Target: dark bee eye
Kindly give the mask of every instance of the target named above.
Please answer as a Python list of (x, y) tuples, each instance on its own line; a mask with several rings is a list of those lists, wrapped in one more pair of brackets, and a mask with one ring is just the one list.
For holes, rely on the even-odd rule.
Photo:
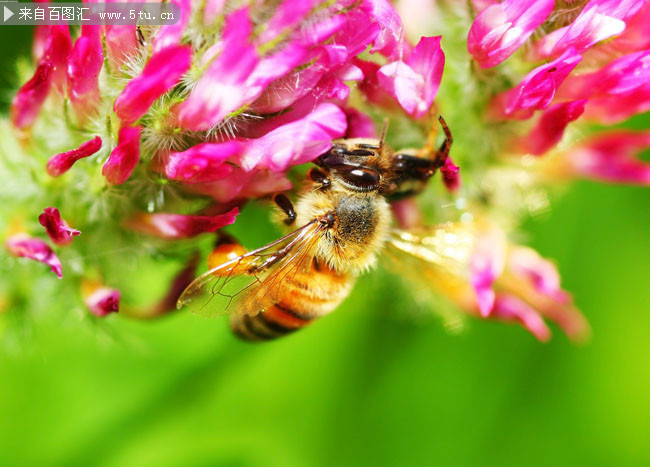
[(351, 167), (347, 168), (341, 168), (337, 169), (337, 173), (349, 184), (364, 191), (372, 190), (378, 187), (380, 180), (380, 174), (375, 170), (364, 167)]

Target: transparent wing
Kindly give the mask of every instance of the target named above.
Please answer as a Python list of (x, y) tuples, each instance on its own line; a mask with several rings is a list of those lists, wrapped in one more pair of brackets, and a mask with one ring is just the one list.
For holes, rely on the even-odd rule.
[(204, 316), (213, 317), (229, 313), (236, 308), (249, 314), (254, 315), (281, 300), (283, 292), (282, 281), (310, 267), (318, 240), (326, 229), (318, 220), (314, 220), (289, 234), (265, 246), (250, 252), (217, 266), (198, 277), (186, 288), (179, 298), (177, 307), (181, 308), (186, 306), (193, 312)]
[(468, 292), (467, 267), (473, 247), (473, 235), (471, 230), (460, 225), (449, 223), (414, 231), (394, 230), (390, 234), (383, 257), (387, 268), (406, 280), (413, 292), (412, 296), (422, 311), (433, 311), (440, 315), (449, 331), (456, 332), (462, 329), (464, 320), (454, 303), (462, 302)]

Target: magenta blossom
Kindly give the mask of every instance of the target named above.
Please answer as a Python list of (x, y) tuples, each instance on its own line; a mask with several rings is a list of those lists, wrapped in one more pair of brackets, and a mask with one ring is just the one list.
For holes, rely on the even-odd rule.
[(487, 7), (479, 15), (471, 26), (468, 37), (468, 50), (483, 69), (495, 66), (503, 62), (525, 43), (536, 28), (542, 24), (553, 10), (555, 0), (505, 0), (501, 3), (497, 3)]
[(53, 273), (55, 273), (61, 280), (62, 276), (62, 269), (60, 261), (52, 249), (42, 240), (28, 236), (28, 234), (20, 233), (11, 236), (5, 240), (5, 245), (10, 254), (17, 257), (25, 257), (48, 265)]
[(380, 84), (397, 100), (407, 113), (417, 118), (426, 115), (437, 93), (442, 76), (445, 60), (444, 54), (440, 46), (441, 36), (435, 37), (423, 37), (408, 58), (404, 61), (398, 61), (387, 64), (380, 68), (377, 75)]
[(104, 317), (109, 314), (119, 311), (119, 307), (121, 295), (119, 290), (96, 285), (94, 286), (85, 286), (84, 301), (90, 312), (97, 317)]
[(453, 163), (449, 157), (445, 161), (443, 166), (439, 169), (442, 175), (443, 182), (449, 191), (456, 191), (460, 186), (460, 176), (459, 174), (460, 168)]
[(78, 38), (68, 60), (67, 69), (68, 94), (79, 115), (86, 115), (99, 99), (98, 77), (103, 64), (104, 56), (100, 34), (100, 26), (84, 25), (82, 29), (81, 37)]
[(469, 266), (470, 282), (476, 295), (476, 300), (481, 316), (486, 317), (489, 315), (494, 306), (496, 294), (493, 288), (493, 284), (503, 271), (506, 258), (506, 247), (505, 238), (502, 232), (497, 229), (492, 229), (484, 233), (477, 235)]
[(49, 159), (46, 166), (46, 170), (51, 176), (56, 177), (60, 176), (66, 172), (80, 159), (91, 156), (101, 149), (102, 141), (99, 136), (95, 136), (92, 140), (86, 141), (77, 148), (63, 153), (58, 154)]
[(568, 166), (564, 169), (569, 173), (587, 178), (605, 181), (650, 186), (650, 163), (638, 159), (634, 156), (643, 150), (650, 148), (650, 132), (613, 131), (596, 136), (575, 147), (569, 149), (562, 155), (562, 162)]
[(621, 33), (625, 30), (626, 20), (633, 16), (644, 4), (646, 0), (591, 0), (584, 8), (576, 19), (568, 26), (560, 28), (548, 34), (533, 45), (533, 56), (538, 59), (551, 58), (557, 57), (573, 46), (580, 53), (597, 43)]
[(169, 179), (189, 183), (205, 183), (222, 179), (232, 174), (233, 167), (226, 163), (227, 159), (240, 153), (243, 149), (243, 143), (239, 141), (230, 141), (222, 143), (205, 143), (194, 146), (182, 152), (173, 152), (168, 155), (165, 167), (165, 174)]
[(153, 52), (156, 53), (170, 46), (177, 46), (181, 41), (183, 33), (189, 21), (191, 10), (190, 0), (173, 0), (170, 2), (178, 5), (180, 12), (180, 19), (175, 24), (162, 26), (154, 38), (153, 45)]
[(166, 213), (160, 213), (150, 214), (140, 213), (128, 221), (126, 225), (130, 228), (139, 232), (158, 237), (168, 239), (177, 239), (193, 237), (208, 232), (213, 232), (227, 225), (234, 223), (239, 211), (236, 207), (225, 213), (212, 216), (198, 215), (186, 215)]
[(512, 89), (495, 96), (493, 103), (495, 110), (502, 118), (519, 119), (526, 119), (533, 115), (534, 111), (546, 109), (554, 99), (557, 89), (582, 59), (572, 47), (555, 60), (547, 64), (538, 67), (526, 75), (519, 85)]
[(40, 215), (38, 219), (40, 224), (45, 227), (46, 231), (52, 242), (60, 246), (68, 245), (72, 240), (74, 236), (78, 236), (82, 233), (78, 230), (70, 228), (64, 220), (62, 220), (59, 210), (53, 207), (45, 208), (44, 213)]
[(521, 140), (521, 148), (522, 152), (538, 155), (542, 155), (556, 145), (561, 139), (568, 124), (577, 119), (583, 114), (586, 102), (585, 98), (580, 100), (565, 102), (553, 105), (544, 112), (535, 126), (528, 135)]
[(114, 108), (116, 113), (124, 123), (129, 124), (135, 121), (147, 112), (153, 102), (175, 85), (190, 66), (191, 58), (191, 49), (187, 46), (170, 46), (155, 53), (149, 61), (139, 76), (131, 80), (115, 101)]
[(49, 37), (40, 63), (49, 63), (52, 67), (52, 74), (53, 84), (62, 96), (66, 87), (66, 76), (69, 56), (72, 51), (72, 41), (68, 25), (52, 25), (49, 29)]
[(51, 87), (53, 67), (47, 62), (42, 62), (37, 68), (33, 77), (22, 86), (12, 101), (10, 112), (12, 122), (15, 127), (19, 129), (23, 129), (32, 125), (38, 115)]
[(110, 184), (117, 185), (124, 183), (130, 176), (135, 167), (139, 161), (140, 153), (139, 149), (141, 129), (138, 125), (134, 127), (122, 127), (119, 132), (118, 143), (109, 156), (102, 169), (102, 173)]
[(138, 48), (136, 29), (136, 25), (105, 25), (106, 32), (104, 37), (108, 62), (112, 69), (119, 70), (129, 58), (135, 55)]
[(534, 335), (539, 340), (543, 342), (549, 340), (551, 336), (550, 331), (540, 314), (532, 307), (522, 300), (515, 296), (504, 294), (499, 294), (495, 300), (493, 309), (491, 311), (491, 317), (508, 322), (517, 322)]

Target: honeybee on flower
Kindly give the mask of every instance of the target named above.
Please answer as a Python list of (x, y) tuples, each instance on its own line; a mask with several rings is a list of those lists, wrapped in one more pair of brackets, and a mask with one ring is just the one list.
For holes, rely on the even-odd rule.
[[(582, 177), (621, 183), (650, 184), (650, 166), (635, 156), (649, 145), (648, 131), (594, 130), (587, 123), (613, 124), (650, 109), (649, 43), (643, 29), (650, 12), (648, 1), (454, 1), (308, 0), (271, 2), (174, 0), (182, 15), (175, 25), (147, 28), (132, 26), (37, 26), (30, 72), (12, 101), (9, 117), (0, 127), (1, 229), (8, 254), (45, 263), (91, 314), (100, 317), (116, 312), (138, 318), (158, 317), (171, 311), (178, 296), (193, 279), (197, 251), (208, 248), (214, 233), (233, 223), (248, 202), (291, 190), (300, 165), (315, 161), (332, 150), (334, 139), (378, 138), (377, 129), (386, 117), (392, 122), (387, 141), (397, 148), (433, 145), (427, 134), (431, 114), (443, 114), (455, 132), (455, 150), (440, 168), (442, 184), (433, 184), (418, 199), (390, 200), (395, 225), (412, 235), (393, 238), (393, 245), (416, 258), (439, 258), (420, 280), (465, 314), (520, 323), (542, 341), (550, 336), (543, 317), (557, 322), (571, 338), (585, 336), (588, 327), (564, 290), (552, 263), (510, 240), (522, 215), (546, 207), (554, 182)], [(144, 305), (123, 292), (122, 265), (134, 260), (156, 264), (172, 261), (177, 269), (167, 274), (168, 290)], [(11, 306), (22, 293), (9, 277), (1, 292)], [(27, 268), (26, 260), (17, 260), (11, 268)]]

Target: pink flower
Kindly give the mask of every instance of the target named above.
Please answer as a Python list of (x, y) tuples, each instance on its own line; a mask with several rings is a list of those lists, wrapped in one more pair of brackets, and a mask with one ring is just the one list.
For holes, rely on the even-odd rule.
[(62, 246), (68, 245), (73, 239), (73, 237), (82, 234), (79, 230), (72, 229), (68, 225), (61, 217), (59, 210), (53, 207), (45, 208), (44, 213), (40, 215), (38, 219), (40, 224), (45, 227), (47, 233), (51, 240), (56, 244)]
[(533, 308), (525, 302), (515, 296), (503, 294), (499, 294), (495, 300), (494, 307), (491, 312), (490, 317), (502, 320), (508, 322), (517, 322), (530, 332), (539, 340), (543, 342), (547, 341), (551, 338), (551, 333), (540, 314)]
[(155, 53), (146, 65), (140, 75), (130, 81), (115, 101), (114, 110), (123, 122), (129, 124), (135, 121), (147, 112), (153, 102), (174, 86), (191, 65), (191, 48), (187, 46), (170, 46)]
[(525, 76), (521, 83), (513, 89), (503, 92), (495, 97), (492, 104), (493, 108), (501, 118), (518, 119), (526, 119), (533, 115), (534, 111), (545, 109), (549, 106), (555, 97), (556, 91), (561, 84), (582, 59), (580, 55), (576, 53), (575, 49), (570, 48), (554, 61), (536, 68)]
[(102, 141), (99, 136), (95, 136), (92, 140), (86, 141), (77, 148), (63, 153), (58, 154), (49, 159), (46, 168), (48, 174), (54, 177), (58, 177), (68, 171), (72, 167), (74, 163), (80, 159), (91, 156), (101, 149)]
[(523, 45), (537, 27), (543, 23), (554, 8), (554, 0), (505, 0), (501, 3), (493, 4), (482, 11), (472, 24), (468, 37), (468, 50), (483, 69), (495, 66), (504, 61)]
[(233, 167), (233, 171), (230, 176), (215, 182), (187, 185), (185, 189), (193, 193), (209, 196), (219, 203), (228, 203), (234, 200), (242, 200), (259, 198), (271, 194), (288, 190), (292, 187), (291, 183), (286, 177), (285, 173), (276, 173), (266, 169), (256, 169), (247, 171), (239, 167)]
[(377, 132), (373, 120), (368, 116), (352, 107), (349, 107), (344, 110), (346, 115), (347, 123), (347, 130), (343, 138), (377, 138)]
[(569, 77), (558, 91), (558, 97), (572, 99), (589, 99), (585, 113), (585, 117), (607, 123), (615, 123), (650, 109), (650, 51), (642, 51), (623, 56), (613, 61), (604, 68), (592, 73)]
[(138, 125), (134, 127), (122, 127), (119, 132), (117, 145), (110, 154), (102, 169), (102, 173), (110, 184), (117, 185), (124, 183), (129, 177), (137, 164), (139, 160), (140, 154), (139, 146), (141, 129)]
[(538, 155), (542, 155), (556, 145), (562, 138), (564, 131), (569, 123), (576, 120), (583, 114), (586, 101), (584, 98), (580, 100), (572, 101), (555, 104), (544, 112), (533, 129), (521, 142), (521, 151), (527, 153)]
[(325, 152), (331, 147), (331, 140), (341, 137), (345, 134), (347, 123), (346, 117), (342, 110), (333, 104), (321, 104), (303, 119), (278, 127), (260, 138), (248, 142), (244, 151), (237, 160), (246, 171), (255, 168), (267, 168), (275, 172), (283, 172), (292, 166), (312, 161)]
[(52, 66), (52, 82), (62, 95), (66, 84), (66, 74), (68, 59), (72, 50), (72, 41), (68, 25), (51, 25), (49, 31), (50, 35), (46, 44), (45, 51), (40, 63), (47, 62)]
[(170, 46), (175, 46), (179, 44), (182, 38), (183, 33), (190, 19), (191, 9), (190, 0), (173, 0), (170, 2), (177, 5), (180, 10), (180, 18), (174, 25), (162, 25), (154, 37), (153, 44), (153, 52), (156, 53)]
[(440, 46), (441, 36), (435, 37), (423, 37), (405, 62), (401, 61), (392, 62), (380, 68), (377, 75), (379, 83), (397, 100), (405, 111), (417, 118), (424, 116), (428, 111), (437, 93), (441, 79), (445, 61), (444, 54)]
[(111, 313), (119, 311), (119, 306), (121, 295), (119, 290), (95, 284), (91, 285), (82, 284), (82, 294), (84, 297), (84, 301), (90, 312), (97, 317), (103, 317)]
[(626, 25), (625, 21), (636, 13), (643, 5), (646, 0), (591, 0), (584, 8), (578, 17), (568, 26), (556, 30), (546, 35), (533, 45), (533, 56), (538, 59), (557, 57), (568, 49), (572, 47), (580, 53), (597, 43), (621, 33), (625, 30)]
[(21, 233), (10, 236), (6, 241), (5, 245), (10, 254), (17, 257), (24, 257), (38, 261), (48, 265), (53, 273), (62, 279), (62, 269), (60, 261), (51, 248), (42, 240), (28, 236), (27, 234)]
[(98, 91), (98, 77), (103, 64), (104, 56), (100, 33), (100, 26), (83, 25), (82, 33), (75, 43), (69, 58), (67, 68), (68, 93), (72, 103), (79, 114), (87, 114), (90, 110), (90, 106), (94, 105), (99, 98)]
[(135, 25), (107, 25), (105, 37), (106, 53), (110, 67), (116, 71), (119, 70), (129, 57), (133, 56), (137, 53), (138, 45)]
[(399, 59), (404, 45), (404, 28), (400, 16), (388, 0), (365, 0), (361, 5), (361, 9), (370, 17), (378, 21), (381, 28), (373, 46), (372, 53), (378, 52), (392, 60)]
[(22, 86), (12, 101), (10, 112), (11, 120), (14, 126), (19, 129), (23, 129), (32, 125), (37, 117), (50, 89), (52, 81), (52, 73), (53, 67), (47, 62), (42, 62), (37, 68), (33, 77)]
[(218, 124), (230, 113), (236, 110), (246, 102), (248, 98), (242, 86), (255, 69), (259, 62), (259, 58), (250, 39), (252, 28), (247, 7), (228, 15), (224, 29), (221, 51), (218, 57), (212, 61), (205, 73), (192, 90), (189, 97), (178, 106), (178, 119), (182, 127), (197, 131), (207, 130)]
[(225, 213), (213, 216), (197, 215), (187, 215), (164, 213), (148, 214), (140, 213), (127, 221), (126, 225), (133, 230), (149, 235), (167, 239), (175, 239), (190, 238), (208, 232), (213, 232), (227, 225), (233, 224), (239, 211), (236, 207)]
[(508, 255), (507, 266), (509, 270), (515, 275), (527, 281), (533, 286), (535, 290), (559, 303), (568, 303), (569, 299), (568, 295), (560, 286), (560, 276), (554, 265), (549, 261), (543, 258), (534, 250), (530, 248), (519, 246), (513, 246)]
[(222, 143), (204, 143), (194, 146), (183, 152), (173, 152), (168, 155), (165, 167), (165, 173), (169, 179), (191, 183), (206, 183), (222, 179), (232, 174), (233, 169), (231, 165), (226, 164), (227, 159), (240, 153), (243, 149), (243, 143), (235, 140)]
[(456, 166), (449, 157), (445, 160), (444, 164), (440, 169), (442, 176), (442, 180), (446, 187), (450, 191), (455, 191), (459, 188), (460, 184), (460, 177), (459, 173), (460, 167)]
[(650, 147), (650, 132), (636, 132), (623, 130), (600, 134), (589, 140), (565, 152), (563, 159), (568, 166), (568, 172), (584, 177), (604, 181), (650, 186), (650, 163), (644, 162), (634, 157), (638, 153)]
[(504, 235), (499, 229), (491, 229), (479, 233), (476, 237), (473, 251), (471, 257), (469, 267), (470, 283), (474, 290), (479, 311), (482, 317), (487, 317), (493, 309), (496, 295), (493, 286), (494, 282), (502, 273), (504, 268), (506, 257), (506, 240)]

